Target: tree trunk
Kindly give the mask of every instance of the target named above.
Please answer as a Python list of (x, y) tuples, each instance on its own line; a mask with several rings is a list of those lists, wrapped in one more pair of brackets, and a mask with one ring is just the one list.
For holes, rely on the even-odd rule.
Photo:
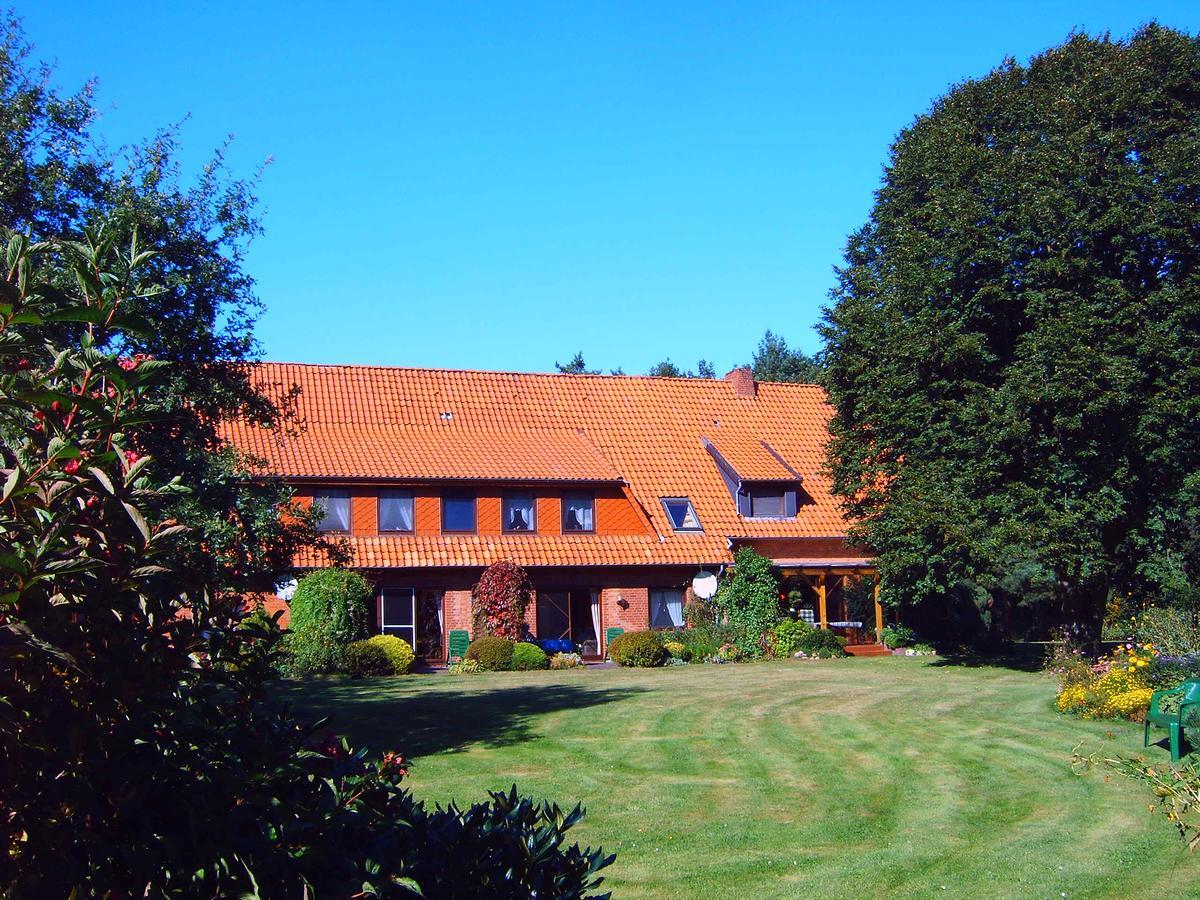
[(1101, 651), (1102, 625), (1107, 607), (1112, 595), (1112, 586), (1109, 578), (1103, 577), (1087, 581), (1065, 584), (1063, 595), (1063, 623), (1069, 639), (1077, 643), (1084, 653), (1091, 656), (1099, 656)]

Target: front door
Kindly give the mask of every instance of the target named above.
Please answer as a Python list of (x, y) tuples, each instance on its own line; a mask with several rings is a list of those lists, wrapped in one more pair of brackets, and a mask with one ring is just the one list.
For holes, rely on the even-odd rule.
[(384, 634), (391, 634), (408, 642), (418, 656), (427, 659), (439, 659), (443, 657), (442, 621), (444, 592), (440, 590), (401, 588), (385, 588), (381, 594), (379, 608), (379, 631)]

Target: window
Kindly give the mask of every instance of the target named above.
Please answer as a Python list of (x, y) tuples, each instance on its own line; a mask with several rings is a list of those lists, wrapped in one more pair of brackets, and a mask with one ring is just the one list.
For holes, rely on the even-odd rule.
[(536, 532), (536, 513), (535, 498), (532, 493), (512, 493), (504, 496), (502, 509), (503, 523), (503, 531), (508, 532)]
[(703, 530), (689, 498), (663, 498), (661, 501), (675, 531), (699, 531)]
[(442, 532), (474, 532), (476, 528), (476, 497), (472, 494), (447, 494), (442, 496)]
[(382, 592), (380, 602), (380, 633), (396, 636), (408, 642), (410, 647), (415, 648), (416, 644), (415, 611), (415, 591), (411, 589), (387, 589)]
[(575, 493), (563, 495), (563, 532), (591, 532), (595, 530), (594, 511), (594, 496), (590, 494)]
[(350, 528), (350, 498), (348, 490), (335, 490), (329, 489), (315, 493), (313, 499), (313, 507), (323, 510), (323, 515), (318, 525), (319, 530), (325, 532), (348, 532)]
[(380, 493), (378, 500), (378, 532), (412, 532), (414, 528), (414, 499), (411, 491), (401, 490), (385, 490)]
[(660, 629), (680, 628), (684, 626), (683, 613), (683, 589), (678, 589), (650, 590), (649, 603), (650, 622), (651, 628)]
[(786, 493), (780, 488), (757, 488), (750, 491), (750, 517), (784, 517), (788, 515), (786, 511)]

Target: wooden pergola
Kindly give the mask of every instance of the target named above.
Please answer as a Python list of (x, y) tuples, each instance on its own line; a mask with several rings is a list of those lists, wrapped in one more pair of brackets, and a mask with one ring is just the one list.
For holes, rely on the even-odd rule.
[(782, 575), (801, 579), (813, 588), (817, 597), (817, 626), (823, 628), (830, 628), (827, 604), (832, 579), (843, 581), (848, 577), (860, 577), (869, 576), (873, 578), (874, 627), (877, 641), (884, 626), (884, 611), (879, 599), (880, 585), (877, 568), (866, 560), (845, 560), (779, 561), (777, 566)]

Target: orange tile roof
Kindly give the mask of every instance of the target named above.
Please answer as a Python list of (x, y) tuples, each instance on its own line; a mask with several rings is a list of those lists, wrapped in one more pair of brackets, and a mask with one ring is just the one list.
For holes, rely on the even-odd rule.
[(580, 432), (560, 430), (491, 430), (460, 427), (450, 424), (431, 426), (309, 421), (293, 434), (278, 434), (240, 424), (227, 427), (228, 439), (261, 460), (270, 472), (292, 478), (548, 481), (620, 482), (621, 477)]
[(734, 470), (741, 479), (748, 481), (793, 481), (804, 477), (789, 464), (765, 441), (745, 434), (735, 435), (721, 434), (719, 442), (704, 438)]
[[(729, 557), (725, 539), (844, 537), (847, 525), (822, 470), (831, 412), (822, 389), (814, 385), (759, 383), (754, 398), (737, 397), (732, 384), (723, 380), (515, 373), (405, 368), (268, 363), (257, 366), (254, 377), (265, 386), (300, 387), (296, 410), (307, 429), (287, 439), (286, 450), (270, 449), (271, 438), (240, 425), (228, 425), (227, 435), (238, 446), (264, 457), (280, 475), (328, 477), (427, 478), (624, 479), (658, 534), (644, 537), (565, 536), (357, 538), (363, 565), (433, 565), (439, 553), (477, 565), (511, 539), (523, 550), (520, 559), (561, 560), (544, 564), (633, 564), (652, 561), (706, 562)], [(741, 517), (704, 442), (705, 438), (746, 468), (742, 479), (783, 478), (790, 468), (804, 479), (795, 519), (754, 520)], [(689, 496), (705, 534), (674, 533), (659, 499)]]

